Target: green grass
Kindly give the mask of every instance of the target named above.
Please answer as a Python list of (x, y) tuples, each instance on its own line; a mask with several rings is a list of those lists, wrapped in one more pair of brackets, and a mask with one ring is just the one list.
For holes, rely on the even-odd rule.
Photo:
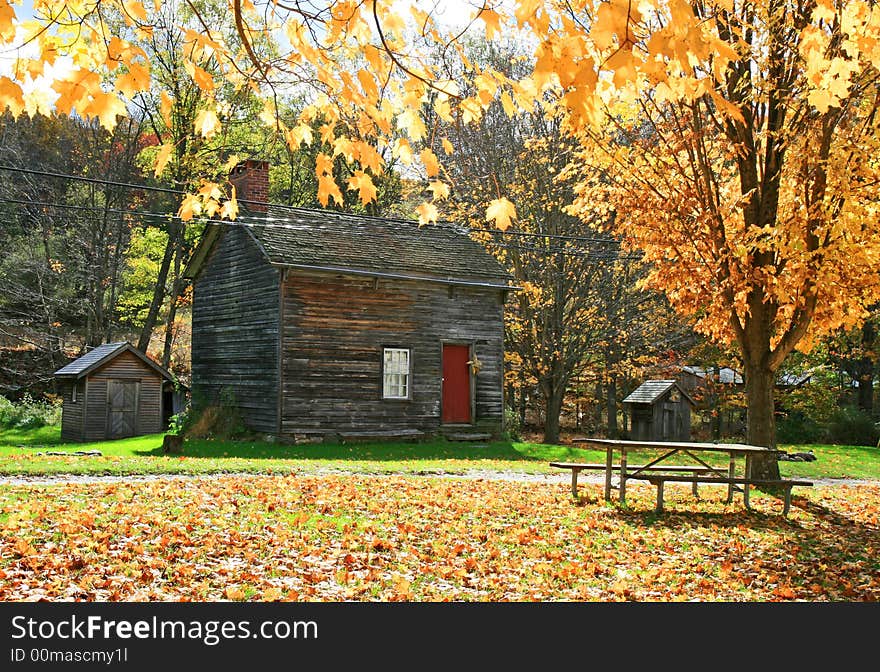
[[(169, 456), (161, 453), (162, 434), (110, 441), (87, 443), (63, 443), (59, 427), (46, 427), (34, 430), (0, 429), (0, 474), (46, 475), (53, 474), (183, 474), (245, 472), (285, 473), (307, 469), (343, 469), (365, 473), (460, 473), (474, 469), (515, 471), (527, 473), (554, 473), (559, 471), (548, 466), (550, 460), (604, 462), (604, 452), (565, 446), (503, 441), (481, 444), (440, 441), (424, 442), (327, 444), (307, 444), (293, 445), (256, 441), (192, 440), (186, 442), (183, 456)], [(868, 447), (816, 445), (780, 447), (790, 452), (813, 451), (818, 459), (814, 462), (779, 462), (782, 475), (791, 477), (880, 479), (880, 449)], [(67, 455), (59, 456), (37, 455), (49, 451), (70, 453), (96, 450), (102, 453), (101, 457)], [(636, 452), (628, 456), (631, 463), (651, 458)], [(712, 456), (711, 462), (725, 464), (726, 455)]]

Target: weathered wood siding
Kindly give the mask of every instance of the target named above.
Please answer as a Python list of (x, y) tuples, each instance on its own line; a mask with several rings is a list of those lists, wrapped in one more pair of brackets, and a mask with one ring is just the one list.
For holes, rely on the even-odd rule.
[(279, 353), (279, 272), (268, 264), (251, 236), (242, 227), (230, 226), (222, 235), (193, 288), (192, 351), (193, 406), (197, 408), (219, 403), (224, 399), (238, 408), (246, 425), (256, 431), (274, 433), (278, 431), (279, 387), (278, 383)]
[(108, 410), (107, 383), (111, 380), (131, 380), (139, 382), (137, 415), (137, 422), (134, 435), (152, 434), (162, 431), (161, 405), (161, 395), (162, 377), (130, 352), (123, 352), (106, 364), (89, 375), (87, 379), (87, 399), (85, 409), (85, 440), (100, 440), (108, 438)]
[[(283, 284), (282, 329), (282, 381), (283, 393), (282, 430), (284, 434), (332, 434), (337, 432), (419, 430), (433, 432), (440, 428), (442, 342), (470, 343), (483, 366), (475, 380), (475, 426), (494, 432), (500, 431), (503, 411), (503, 307), (500, 289), (456, 287), (451, 291), (447, 285), (415, 281), (378, 279), (290, 270)], [(412, 363), (411, 400), (382, 400), (381, 395), (382, 347), (411, 348)]]
[[(83, 421), (86, 397), (84, 381), (65, 381), (62, 386), (62, 396), (63, 400), (61, 438), (66, 441), (78, 441), (83, 439)], [(76, 402), (72, 401), (74, 385), (78, 386), (77, 391)]]
[[(670, 392), (652, 404), (628, 404), (631, 417), (630, 438), (634, 440), (655, 441), (691, 441), (691, 405), (684, 399), (674, 402), (669, 400)], [(667, 411), (670, 415), (666, 416)]]

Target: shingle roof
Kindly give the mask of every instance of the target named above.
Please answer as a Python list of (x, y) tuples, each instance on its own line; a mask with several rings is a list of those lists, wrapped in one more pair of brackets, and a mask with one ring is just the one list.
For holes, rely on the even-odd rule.
[(126, 341), (99, 345), (84, 355), (74, 360), (55, 372), (53, 376), (67, 378), (80, 378), (94, 370), (120, 353), (126, 350), (131, 352), (169, 380), (173, 379), (168, 371), (154, 362)]
[[(650, 380), (644, 382), (628, 396), (624, 399), (622, 403), (650, 404), (654, 402), (667, 392), (673, 386), (678, 387), (676, 381), (672, 380)], [(678, 388), (682, 395), (690, 400), (690, 397), (680, 388)]]
[(332, 211), (271, 206), (265, 215), (242, 215), (235, 224), (247, 224), (271, 263), (289, 266), (340, 269), (401, 275), (448, 281), (452, 280), (506, 286), (511, 276), (480, 244), (469, 237), (466, 228), (449, 223), (422, 225), (410, 220), (370, 217)]
[(702, 367), (694, 366), (685, 366), (681, 369), (685, 372), (692, 374), (700, 378), (705, 378), (708, 376), (717, 377), (717, 382), (724, 384), (741, 384), (744, 382), (741, 374), (733, 369), (726, 367), (721, 367), (717, 371), (714, 369), (706, 369)]

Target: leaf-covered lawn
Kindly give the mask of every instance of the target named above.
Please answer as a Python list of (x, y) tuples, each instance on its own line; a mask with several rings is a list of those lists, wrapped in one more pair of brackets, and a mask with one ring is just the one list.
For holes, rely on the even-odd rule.
[(593, 501), (575, 506), (566, 485), (390, 476), (286, 476), (226, 476), (126, 483), (3, 487), (0, 497), (0, 600), (101, 600), (555, 600), (860, 601), (880, 598), (880, 536), (878, 532), (879, 486), (800, 489), (788, 519), (781, 517), (781, 500), (756, 492), (753, 512), (744, 511), (741, 498), (725, 506), (722, 489), (705, 488), (698, 502), (683, 488), (669, 487), (668, 512), (658, 519), (653, 513), (654, 488), (641, 484), (628, 489), (628, 510), (602, 502), (600, 485), (581, 486)]

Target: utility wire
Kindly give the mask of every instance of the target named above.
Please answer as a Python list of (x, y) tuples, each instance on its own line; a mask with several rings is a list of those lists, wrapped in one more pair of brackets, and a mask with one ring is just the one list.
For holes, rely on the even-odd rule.
[[(554, 247), (544, 248), (522, 245), (517, 246), (496, 241), (474, 241), (482, 244), (501, 249), (516, 250), (546, 255), (555, 254), (589, 257), (597, 260), (626, 259), (637, 260), (641, 257), (630, 255), (621, 255), (607, 249), (602, 253), (592, 250), (588, 247), (572, 246), (576, 249)], [(0, 198), (0, 202), (15, 204), (93, 212), (99, 215), (108, 212), (134, 217), (169, 219), (180, 219), (176, 213), (162, 213), (95, 206), (82, 206), (78, 205), (6, 198)], [(304, 226), (290, 223), (282, 218), (277, 218), (246, 215), (236, 220), (198, 219), (199, 223), (246, 227), (261, 227), (294, 230), (301, 230)], [(464, 234), (471, 231), (465, 227), (459, 227)], [(569, 242), (579, 242), (577, 238), (565, 238)]]
[[(143, 184), (136, 184), (67, 174), (0, 164), (0, 170), (54, 178), (86, 182), (88, 183), (177, 195), (188, 195), (185, 191)], [(620, 245), (619, 241), (609, 238), (594, 237), (564, 234), (547, 234), (528, 232), (473, 227), (457, 224), (453, 225), (469, 231), (496, 234), (578, 241), (612, 245)], [(291, 211), (308, 210), (300, 207), (260, 201), (254, 201), (238, 198), (237, 202), (247, 205), (269, 207)], [(283, 219), (247, 214), (248, 218), (265, 221), (267, 225), (273, 222), (283, 222)], [(74, 207), (56, 203), (24, 202), (26, 204), (41, 205), (55, 207)], [(359, 217), (364, 215), (328, 210), (329, 213)], [(152, 216), (168, 216), (169, 213), (148, 213)], [(234, 220), (211, 220), (211, 224), (217, 222), (229, 223)], [(413, 220), (400, 220), (411, 224)], [(10, 202), (22, 202), (9, 199), (4, 199)], [(384, 217), (387, 220), (400, 219)]]

